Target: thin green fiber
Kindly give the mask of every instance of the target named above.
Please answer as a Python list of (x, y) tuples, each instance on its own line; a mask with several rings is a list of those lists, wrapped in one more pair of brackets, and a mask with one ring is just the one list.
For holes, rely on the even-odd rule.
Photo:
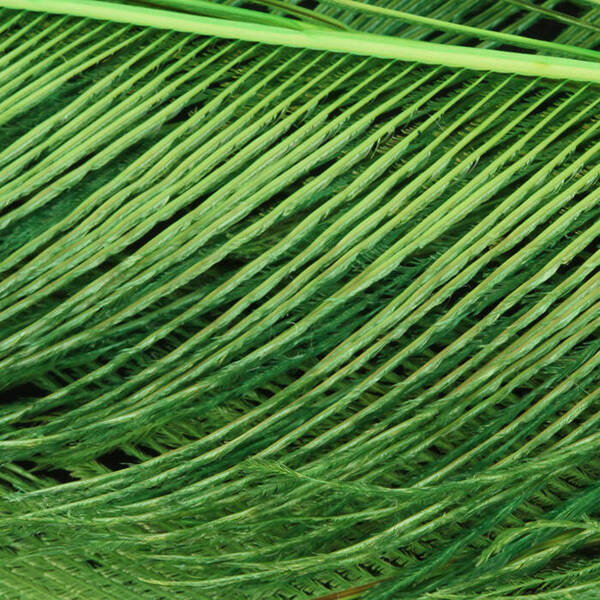
[(428, 64), (444, 64), (451, 67), (460, 67), (526, 75), (594, 82), (600, 82), (600, 66), (591, 62), (560, 58), (549, 58), (542, 55), (531, 57), (521, 54), (446, 45), (442, 46), (425, 42), (406, 39), (399, 39), (371, 34), (354, 34), (350, 32), (324, 31), (317, 30), (291, 31), (276, 27), (233, 20), (224, 20), (141, 7), (136, 7), (93, 0), (45, 0), (43, 5), (35, 0), (1, 0), (0, 6), (16, 9), (53, 12), (186, 32), (270, 44), (282, 44), (288, 46), (338, 52), (345, 52), (382, 58), (419, 61)]

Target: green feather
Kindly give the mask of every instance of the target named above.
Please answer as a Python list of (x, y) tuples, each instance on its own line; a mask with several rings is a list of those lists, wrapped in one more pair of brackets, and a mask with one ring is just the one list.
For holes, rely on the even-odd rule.
[(600, 589), (600, 189), (598, 2), (405, 0), (373, 4), (356, 0), (225, 2), (202, 0), (101, 1), (97, 0), (0, 0), (0, 598), (11, 600), (57, 599), (476, 600), (596, 598)]

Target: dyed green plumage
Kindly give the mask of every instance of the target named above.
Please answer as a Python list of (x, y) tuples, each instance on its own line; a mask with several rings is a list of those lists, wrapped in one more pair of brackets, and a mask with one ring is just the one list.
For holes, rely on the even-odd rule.
[[(599, 594), (600, 298), (599, 83), (483, 69), (412, 62), (147, 28), (125, 23), (12, 9), (0, 12), (0, 388), (0, 598), (13, 599), (394, 599), (596, 598)], [(256, 21), (291, 20), (289, 31), (347, 31), (434, 42), (440, 57), (449, 45), (495, 49), (510, 33), (519, 47), (536, 48), (542, 20), (556, 17), (549, 41), (559, 58), (587, 57), (581, 72), (594, 73), (600, 8), (592, 3), (399, 0), (381, 5), (388, 13), (337, 1), (257, 14)], [(444, 21), (447, 25), (399, 18), (406, 13)], [(226, 15), (200, 2), (197, 12)], [(517, 55), (515, 65), (536, 59)]]

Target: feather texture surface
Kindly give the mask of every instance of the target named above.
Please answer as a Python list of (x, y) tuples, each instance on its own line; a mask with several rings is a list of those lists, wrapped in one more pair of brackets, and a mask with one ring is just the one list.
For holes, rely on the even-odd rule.
[[(0, 599), (64, 599), (439, 600), (600, 598), (600, 155), (599, 86), (600, 6), (597, 2), (401, 0), (376, 4), (341, 0), (312, 3), (239, 3), (147, 2), (143, 8), (158, 25), (110, 18), (111, 7), (133, 14), (136, 2), (39, 2), (0, 2), (0, 216)], [(398, 59), (365, 50), (380, 37), (386, 48), (432, 49), (431, 60)], [(344, 39), (348, 51), (273, 42), (276, 38)], [(175, 30), (158, 23), (164, 11), (207, 32)], [(254, 12), (254, 23), (227, 12), (229, 8)], [(230, 36), (213, 34), (211, 21), (232, 29)]]

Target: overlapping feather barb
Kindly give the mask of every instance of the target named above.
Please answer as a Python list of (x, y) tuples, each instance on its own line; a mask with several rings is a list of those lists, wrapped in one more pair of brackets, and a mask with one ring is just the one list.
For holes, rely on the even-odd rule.
[(162, 0), (152, 7), (87, 0), (0, 0), (0, 387), (0, 597), (9, 600), (50, 599), (412, 599), (597, 598), (600, 591), (600, 336), (600, 160), (599, 83), (600, 7), (597, 2), (398, 0), (376, 6), (350, 0), (295, 4), (274, 0), (248, 5)]

